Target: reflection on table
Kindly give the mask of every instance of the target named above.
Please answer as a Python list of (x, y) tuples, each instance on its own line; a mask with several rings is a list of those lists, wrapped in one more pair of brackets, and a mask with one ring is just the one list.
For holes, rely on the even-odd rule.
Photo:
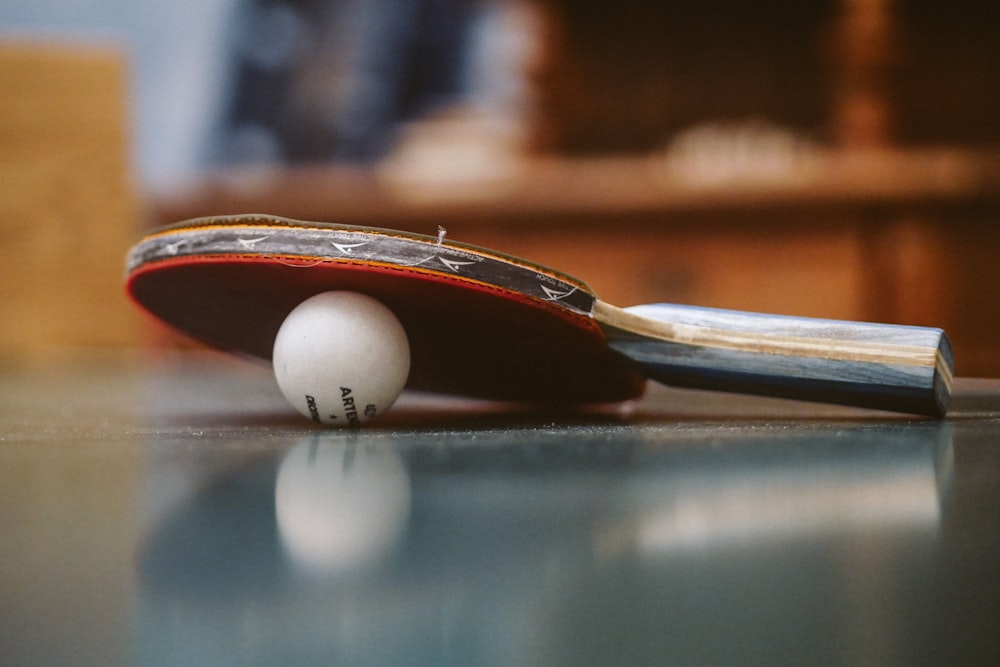
[(331, 656), (348, 665), (421, 664), (662, 664), (665, 655), (682, 664), (702, 658), (720, 662), (802, 662), (825, 654), (831, 662), (882, 661), (910, 650), (896, 625), (916, 576), (927, 569), (949, 491), (951, 444), (946, 422), (800, 425), (779, 422), (748, 428), (673, 429), (616, 424), (455, 432), (318, 433), (211, 475), (152, 524), (139, 558), (140, 593), (136, 651), (144, 664), (327, 664)]

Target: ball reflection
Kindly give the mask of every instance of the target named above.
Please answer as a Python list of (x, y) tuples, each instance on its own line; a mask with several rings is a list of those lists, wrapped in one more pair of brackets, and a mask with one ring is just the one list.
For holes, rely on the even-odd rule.
[(343, 443), (309, 441), (294, 447), (281, 462), (277, 474), (275, 500), (278, 530), (285, 552), (298, 567), (315, 574), (335, 574), (360, 571), (377, 564), (392, 553), (404, 533), (410, 513), (411, 493), (409, 476), (400, 458), (394, 451), (385, 448), (357, 446)]

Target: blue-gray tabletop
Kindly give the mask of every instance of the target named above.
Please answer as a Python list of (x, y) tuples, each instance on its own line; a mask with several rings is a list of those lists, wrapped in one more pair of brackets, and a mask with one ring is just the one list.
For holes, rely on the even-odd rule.
[(960, 379), (947, 420), (653, 387), (641, 401), (609, 409), (543, 410), (407, 394), (384, 420), (355, 431), (319, 430), (285, 405), (266, 366), (199, 353), (7, 365), (0, 370), (0, 665), (567, 665), (843, 665), (1000, 664), (1000, 382)]

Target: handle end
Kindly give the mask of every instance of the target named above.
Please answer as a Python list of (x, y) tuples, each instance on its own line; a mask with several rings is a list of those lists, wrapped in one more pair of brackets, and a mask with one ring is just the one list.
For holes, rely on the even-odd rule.
[(611, 347), (640, 365), (649, 378), (668, 385), (839, 404), (941, 418), (947, 413), (954, 375), (953, 349), (946, 333), (942, 329), (770, 315), (659, 303), (617, 310), (602, 303), (601, 321)]

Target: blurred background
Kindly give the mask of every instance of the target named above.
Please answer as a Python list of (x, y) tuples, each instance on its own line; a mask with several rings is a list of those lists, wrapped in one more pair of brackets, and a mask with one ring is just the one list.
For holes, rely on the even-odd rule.
[(144, 229), (196, 216), (256, 212), (411, 230), (489, 246), (559, 268), (588, 281), (604, 299), (619, 305), (663, 301), (814, 316), (942, 326), (952, 335), (962, 376), (1000, 373), (1000, 267), (995, 259), (1000, 233), (1000, 43), (994, 37), (1000, 6), (969, 0), (852, 0), (729, 2), (718, 0), (606, 3), (589, 0), (187, 0), (13, 0), (0, 4), (0, 360), (44, 358), (143, 345), (177, 345), (134, 312), (121, 291), (124, 252)]

